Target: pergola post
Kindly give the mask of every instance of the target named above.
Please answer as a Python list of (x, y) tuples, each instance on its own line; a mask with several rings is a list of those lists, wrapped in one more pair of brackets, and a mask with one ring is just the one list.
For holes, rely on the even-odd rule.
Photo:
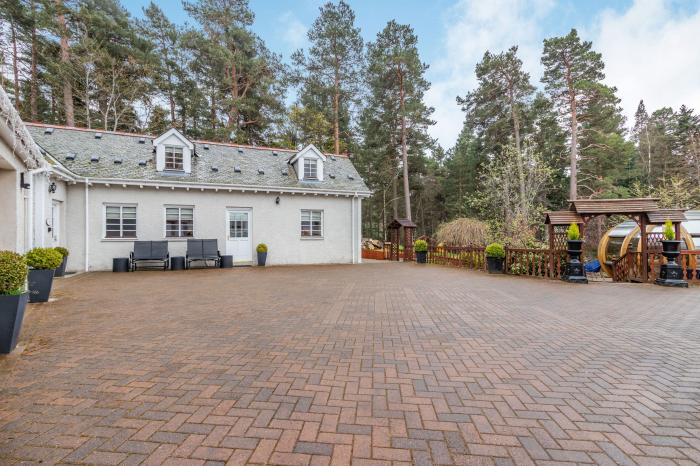
[(640, 216), (640, 231), (642, 262), (641, 266), (642, 280), (643, 282), (647, 282), (648, 278), (648, 243), (647, 220), (647, 216), (643, 212)]

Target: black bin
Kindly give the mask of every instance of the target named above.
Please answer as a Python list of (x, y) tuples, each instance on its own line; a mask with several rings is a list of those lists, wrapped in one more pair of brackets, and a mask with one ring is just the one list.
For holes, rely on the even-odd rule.
[(232, 268), (233, 266), (233, 256), (231, 255), (222, 255), (221, 258), (221, 268)]
[(184, 270), (185, 268), (185, 257), (181, 256), (173, 256), (170, 260), (170, 266), (171, 270)]
[(125, 257), (122, 257), (118, 258), (113, 258), (113, 272), (129, 272), (129, 258)]

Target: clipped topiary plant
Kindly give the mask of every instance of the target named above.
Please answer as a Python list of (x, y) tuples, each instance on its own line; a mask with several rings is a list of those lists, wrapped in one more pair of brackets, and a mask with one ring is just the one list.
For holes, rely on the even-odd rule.
[(414, 242), (414, 251), (417, 252), (427, 252), (428, 248), (428, 244), (426, 240), (419, 239)]
[(574, 241), (576, 240), (580, 240), (580, 231), (577, 223), (571, 223), (567, 230), (567, 236), (568, 240)]
[(58, 246), (60, 247), (55, 247), (54, 249), (60, 253), (63, 257), (67, 257), (69, 255), (69, 251), (67, 248)]
[(10, 251), (0, 251), (0, 295), (20, 295), (24, 290), (28, 269), (26, 259), (20, 254)]
[(676, 236), (675, 234), (675, 230), (673, 224), (670, 219), (665, 221), (663, 228), (663, 232), (664, 240), (671, 241), (675, 240)]
[(505, 249), (503, 245), (499, 243), (491, 243), (486, 247), (485, 252), (487, 257), (504, 258), (505, 256)]
[(54, 269), (58, 267), (63, 260), (62, 254), (53, 248), (35, 248), (26, 253), (27, 265), (34, 269)]
[(259, 253), (264, 253), (268, 252), (268, 248), (266, 244), (262, 243), (261, 243), (257, 245), (256, 250)]

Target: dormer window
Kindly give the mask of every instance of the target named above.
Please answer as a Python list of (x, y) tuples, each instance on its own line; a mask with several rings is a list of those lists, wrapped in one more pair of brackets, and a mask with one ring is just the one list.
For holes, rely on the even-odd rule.
[(165, 149), (165, 170), (184, 171), (184, 162), (183, 151), (182, 147), (166, 146)]
[(323, 166), (326, 161), (326, 156), (313, 145), (308, 145), (303, 149), (289, 159), (288, 164), (292, 166), (297, 174), (300, 181), (324, 181), (324, 170)]
[(317, 159), (313, 158), (304, 158), (304, 174), (303, 176), (305, 180), (318, 180), (318, 166)]
[(192, 160), (194, 153), (194, 147), (193, 143), (183, 136), (180, 132), (173, 128), (157, 138), (153, 142), (156, 154), (156, 170), (159, 172), (170, 172), (170, 175), (179, 176), (190, 174), (192, 170)]

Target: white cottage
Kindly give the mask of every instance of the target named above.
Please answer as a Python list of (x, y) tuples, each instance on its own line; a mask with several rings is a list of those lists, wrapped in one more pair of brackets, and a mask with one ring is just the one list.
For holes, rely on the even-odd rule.
[(361, 259), (361, 201), (371, 194), (347, 156), (324, 154), (311, 144), (301, 151), (190, 140), (174, 128), (159, 137), (39, 124), (26, 124), (32, 138), (41, 149), (45, 160), (44, 180), (40, 187), (44, 213), (38, 220), (41, 231), (34, 235), (33, 246), (64, 245), (71, 251), (67, 271), (110, 270), (113, 257), (128, 257), (135, 240), (168, 240), (170, 256), (185, 255), (187, 238), (217, 238), (221, 254), (232, 255), (236, 264), (254, 264), (257, 243), (268, 244), (268, 264), (360, 263)]

